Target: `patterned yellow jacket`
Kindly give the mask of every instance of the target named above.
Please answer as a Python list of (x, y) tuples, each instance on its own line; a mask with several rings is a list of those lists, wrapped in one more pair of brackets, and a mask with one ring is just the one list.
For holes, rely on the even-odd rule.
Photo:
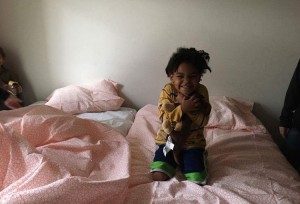
[[(183, 113), (182, 112), (181, 106), (176, 99), (178, 93), (174, 86), (170, 82), (164, 86), (164, 87), (160, 94), (158, 105), (158, 112), (160, 120), (163, 122), (163, 120), (170, 120), (170, 124), (171, 123), (175, 124), (181, 122)], [(208, 114), (204, 115), (205, 114), (198, 112), (193, 113), (189, 113), (188, 116), (192, 121), (190, 134), (188, 135), (183, 148), (187, 148), (200, 147), (205, 148), (206, 142), (203, 133), (203, 127), (207, 124), (208, 118)], [(168, 138), (168, 134), (162, 126), (158, 132), (155, 139), (156, 144), (165, 144)], [(209, 103), (209, 97), (207, 89), (203, 84), (199, 84), (197, 92), (202, 95), (205, 101)], [(165, 104), (174, 104), (175, 109), (171, 110), (167, 110), (163, 108)]]

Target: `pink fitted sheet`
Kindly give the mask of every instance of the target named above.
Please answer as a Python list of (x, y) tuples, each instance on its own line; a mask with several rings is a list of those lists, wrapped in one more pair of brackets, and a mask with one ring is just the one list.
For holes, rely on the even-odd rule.
[(126, 203), (203, 203), (207, 204), (224, 203), (300, 203), (300, 177), (283, 156), (269, 134), (262, 128), (253, 127), (252, 131), (250, 127), (245, 130), (230, 130), (215, 128), (206, 128), (205, 136), (207, 141), (209, 179), (208, 184), (202, 187), (191, 182), (184, 180), (179, 170), (176, 176), (168, 181), (160, 182), (153, 182), (149, 173), (150, 169), (150, 165), (153, 158), (156, 147), (154, 140), (155, 135), (160, 125), (157, 115), (157, 107), (153, 105), (147, 105), (137, 112), (135, 121), (129, 132), (127, 138), (130, 145), (131, 156), (129, 188), (129, 192), (126, 198)]

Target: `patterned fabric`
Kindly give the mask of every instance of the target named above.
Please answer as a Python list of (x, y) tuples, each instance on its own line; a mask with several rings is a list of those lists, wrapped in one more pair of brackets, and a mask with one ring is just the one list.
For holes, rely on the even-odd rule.
[[(226, 203), (258, 203), (281, 204), (295, 204), (300, 202), (300, 178), (298, 174), (281, 153), (278, 147), (274, 142), (270, 134), (257, 128), (261, 124), (258, 119), (255, 124), (244, 129), (232, 129), (206, 128), (204, 135), (207, 141), (208, 165), (209, 178), (206, 186), (201, 186), (186, 180), (182, 173), (177, 171), (174, 177), (167, 181), (153, 181), (149, 173), (149, 168), (153, 159), (153, 155), (156, 150), (156, 146), (154, 138), (156, 131), (160, 128), (160, 123), (157, 117), (157, 106), (151, 105), (147, 105), (139, 110), (135, 118), (135, 121), (127, 137), (129, 144), (131, 155), (131, 170), (129, 184), (128, 195), (125, 203), (203, 203), (207, 204)], [(211, 110), (217, 112), (219, 110)]]
[[(159, 118), (164, 122), (163, 120), (170, 120), (171, 123), (179, 123), (182, 119), (182, 112), (181, 107), (176, 99), (177, 94), (178, 94), (174, 86), (170, 83), (165, 85), (160, 95), (159, 100), (158, 108), (159, 112)], [(195, 113), (189, 113), (188, 116), (192, 121), (191, 129), (193, 130), (187, 138), (185, 143), (183, 147), (185, 148), (194, 147), (200, 147), (204, 148), (206, 144), (205, 140), (203, 136), (203, 131), (202, 127), (207, 123), (208, 118), (201, 113), (197, 112)], [(155, 140), (157, 144), (165, 144), (167, 140), (168, 135), (162, 127), (158, 131)], [(208, 93), (207, 88), (203, 85), (199, 83), (198, 93), (203, 96), (206, 101), (209, 102)], [(163, 104), (175, 104), (175, 109), (171, 111), (167, 111), (163, 109)]]
[(124, 136), (111, 128), (96, 121), (79, 118), (56, 109), (45, 105), (37, 105), (21, 108), (16, 110), (0, 112), (0, 203), (124, 203), (125, 198), (128, 186), (129, 172), (129, 151), (128, 144)]

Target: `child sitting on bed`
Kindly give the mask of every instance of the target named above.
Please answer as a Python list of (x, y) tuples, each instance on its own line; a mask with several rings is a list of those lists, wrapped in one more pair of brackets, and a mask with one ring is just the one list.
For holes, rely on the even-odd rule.
[(162, 121), (162, 125), (157, 134), (155, 140), (158, 147), (155, 153), (154, 159), (151, 166), (152, 177), (154, 181), (164, 181), (169, 179), (174, 176), (177, 166), (179, 166), (187, 180), (201, 185), (205, 185), (207, 180), (207, 174), (205, 152), (206, 142), (203, 133), (203, 127), (206, 125), (211, 108), (209, 101), (208, 92), (206, 87), (200, 83), (202, 77), (206, 70), (212, 71), (208, 65), (209, 54), (202, 50), (198, 51), (194, 48), (178, 48), (177, 52), (172, 55), (166, 68), (166, 74), (170, 79), (170, 83), (166, 84), (160, 94), (158, 106), (159, 110), (159, 117)]

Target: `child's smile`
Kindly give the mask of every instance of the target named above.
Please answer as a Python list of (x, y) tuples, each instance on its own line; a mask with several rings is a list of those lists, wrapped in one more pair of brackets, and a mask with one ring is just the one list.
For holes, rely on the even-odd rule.
[(177, 72), (176, 72), (170, 76), (170, 79), (172, 83), (179, 93), (184, 94), (182, 95), (188, 96), (192, 94), (197, 88), (200, 81), (201, 77), (199, 73), (196, 68), (192, 64), (188, 63), (183, 63), (179, 65)]

